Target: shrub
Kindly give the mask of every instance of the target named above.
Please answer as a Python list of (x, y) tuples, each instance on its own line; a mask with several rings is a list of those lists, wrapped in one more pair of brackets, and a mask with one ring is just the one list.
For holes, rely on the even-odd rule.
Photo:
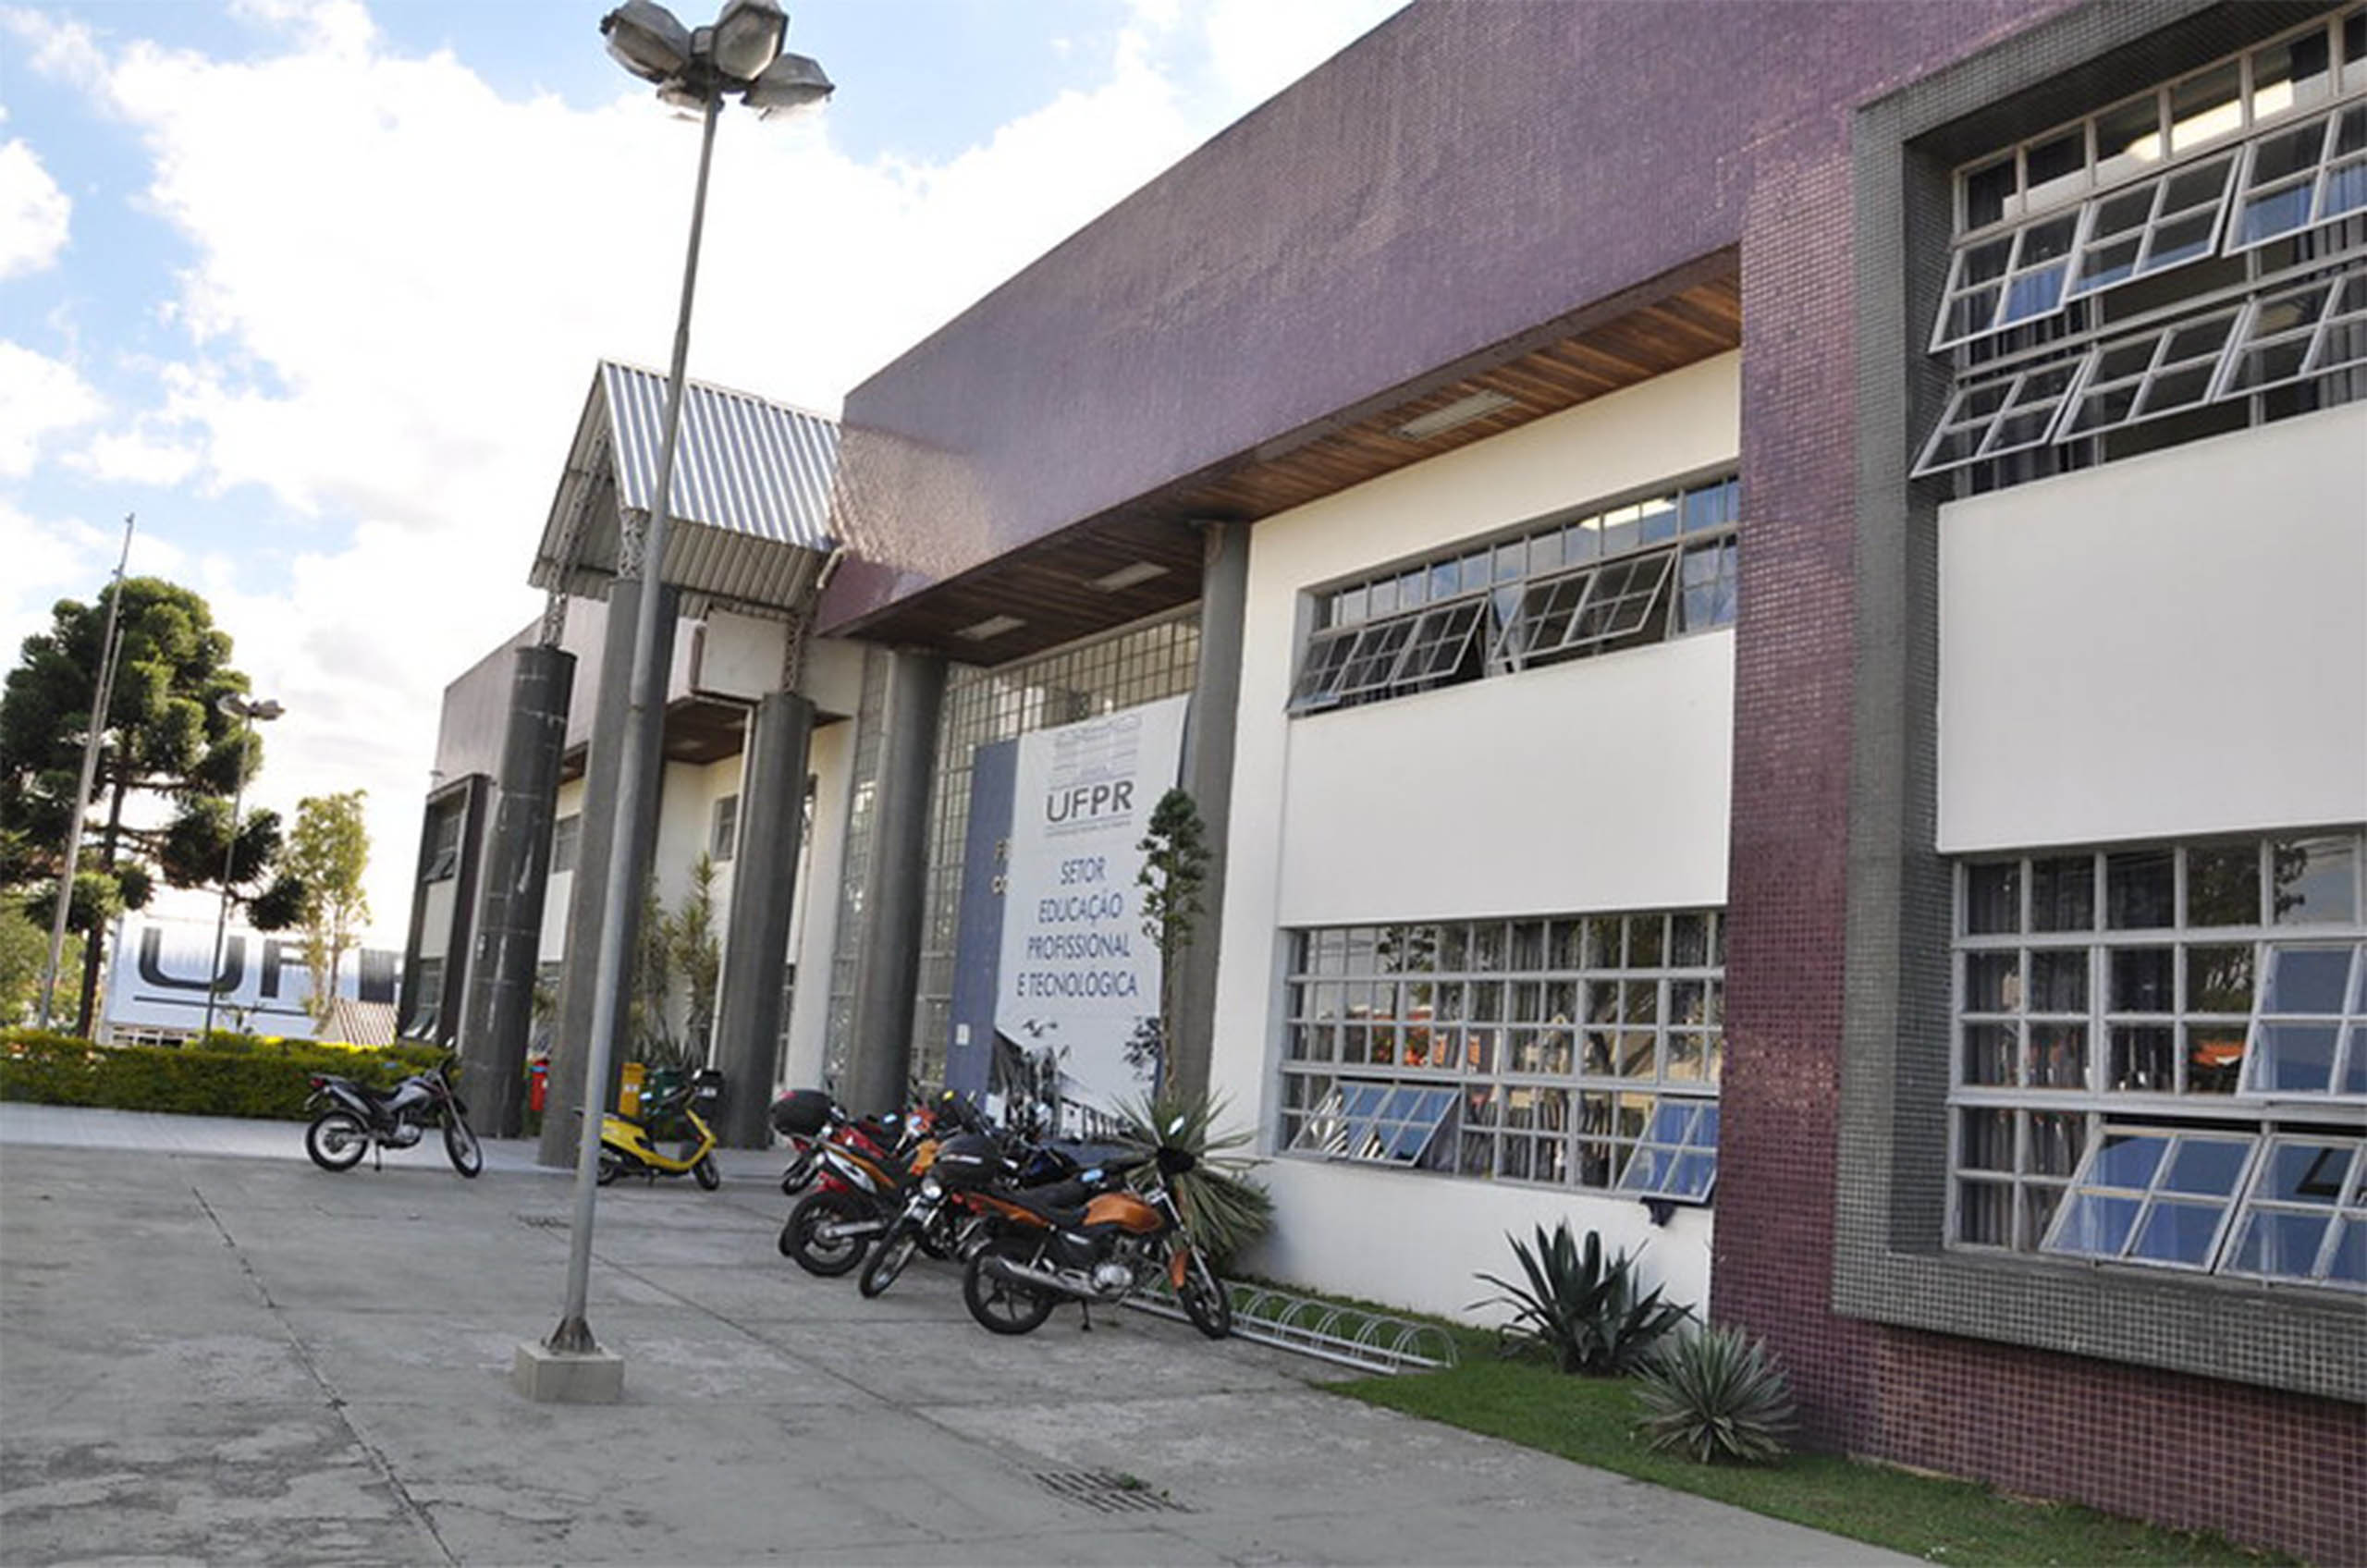
[(1738, 1329), (1712, 1326), (1697, 1334), (1681, 1336), (1642, 1369), (1637, 1392), (1643, 1414), (1637, 1425), (1652, 1448), (1677, 1452), (1699, 1463), (1771, 1464), (1784, 1455), (1795, 1412), (1786, 1377), (1764, 1345)]
[(359, 1052), (307, 1042), (212, 1035), (203, 1044), (178, 1047), (103, 1047), (69, 1035), (26, 1029), (0, 1031), (0, 1099), (146, 1111), (303, 1121), (312, 1073), (335, 1073), (380, 1089), (443, 1058), (435, 1048), (403, 1045), (383, 1051)]
[(1639, 1366), (1657, 1342), (1691, 1315), (1689, 1306), (1662, 1302), (1661, 1287), (1639, 1294), (1635, 1258), (1623, 1250), (1606, 1260), (1599, 1232), (1589, 1231), (1581, 1252), (1564, 1219), (1550, 1236), (1539, 1226), (1535, 1250), (1508, 1236), (1529, 1283), (1526, 1289), (1492, 1275), (1476, 1276), (1507, 1293), (1472, 1304), (1472, 1307), (1501, 1305), (1514, 1308), (1514, 1320), (1501, 1331), (1507, 1339), (1547, 1353), (1562, 1372), (1596, 1376), (1619, 1376)]
[(1259, 1162), (1233, 1152), (1249, 1142), (1253, 1133), (1245, 1127), (1220, 1133), (1215, 1124), (1225, 1109), (1223, 1098), (1205, 1093), (1191, 1096), (1171, 1092), (1153, 1096), (1140, 1096), (1118, 1106), (1118, 1141), (1147, 1154), (1163, 1145), (1191, 1151), (1197, 1162), (1195, 1169), (1171, 1183), (1171, 1191), (1194, 1240), (1208, 1254), (1212, 1268), (1228, 1272), (1234, 1259), (1270, 1229), (1273, 1205), (1267, 1190), (1247, 1173)]

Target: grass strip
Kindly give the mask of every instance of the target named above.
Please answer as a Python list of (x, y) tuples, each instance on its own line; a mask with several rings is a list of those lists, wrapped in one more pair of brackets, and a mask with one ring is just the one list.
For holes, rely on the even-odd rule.
[(1708, 1466), (1650, 1450), (1633, 1433), (1636, 1407), (1632, 1382), (1565, 1377), (1540, 1364), (1466, 1352), (1466, 1363), (1451, 1369), (1328, 1384), (1332, 1391), (1767, 1515), (1939, 1562), (1955, 1564), (2253, 1565), (2293, 1561), (2254, 1552), (2211, 1536), (2184, 1533), (2101, 1513), (2083, 1506), (2012, 1499), (1983, 1486), (1827, 1455), (1794, 1454), (1775, 1467)]

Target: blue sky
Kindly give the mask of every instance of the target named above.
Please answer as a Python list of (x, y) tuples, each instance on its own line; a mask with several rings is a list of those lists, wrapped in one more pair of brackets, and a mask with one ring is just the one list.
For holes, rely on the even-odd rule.
[[(255, 796), (286, 813), (300, 796), (362, 786), (373, 799), (374, 912), (381, 935), (399, 933), (442, 687), (540, 609), (522, 578), (596, 360), (662, 365), (668, 351), (697, 137), (604, 55), (596, 0), (135, 0), (24, 6), (0, 0), (0, 651), (46, 624), (53, 601), (94, 594), (113, 564), (124, 514), (139, 514), (130, 570), (183, 581), (209, 595), (257, 690), (286, 703)], [(821, 59), (840, 91), (823, 113), (783, 124), (735, 114), (719, 135), (691, 373), (834, 414), (851, 386), (1180, 156), (1386, 17), (1399, 0), (813, 0), (792, 8), (790, 47)]]

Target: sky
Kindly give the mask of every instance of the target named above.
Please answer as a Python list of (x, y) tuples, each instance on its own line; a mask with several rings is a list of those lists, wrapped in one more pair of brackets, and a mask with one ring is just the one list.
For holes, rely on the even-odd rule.
[[(598, 360), (664, 368), (671, 347), (698, 133), (604, 54), (598, 0), (130, 0), (0, 4), (0, 654), (7, 663), (61, 598), (91, 599), (114, 570), (127, 514), (137, 517), (129, 570), (179, 581), (206, 595), (256, 693), (283, 703), (249, 800), (290, 818), (304, 795), (368, 790), (374, 941), (399, 948), (443, 687), (542, 610), (524, 579)], [(689, 374), (835, 416), (847, 391), (1117, 201), (1381, 20), (1404, 0), (809, 0), (792, 6), (789, 48), (819, 58), (839, 90), (821, 111), (771, 123), (732, 109), (717, 133)], [(211, 919), (210, 898), (165, 893), (158, 911)]]

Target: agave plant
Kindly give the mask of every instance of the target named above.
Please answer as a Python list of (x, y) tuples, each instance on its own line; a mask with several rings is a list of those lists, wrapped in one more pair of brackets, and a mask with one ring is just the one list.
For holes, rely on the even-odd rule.
[(1219, 1096), (1164, 1094), (1142, 1096), (1118, 1106), (1119, 1141), (1147, 1152), (1162, 1145), (1191, 1152), (1196, 1168), (1172, 1183), (1171, 1188), (1192, 1236), (1206, 1249), (1219, 1271), (1271, 1227), (1272, 1206), (1269, 1193), (1246, 1174), (1258, 1161), (1235, 1152), (1251, 1142), (1253, 1132), (1244, 1127), (1220, 1133), (1215, 1127), (1226, 1106)]
[(1765, 1346), (1738, 1329), (1713, 1326), (1697, 1334), (1683, 1336), (1643, 1368), (1638, 1380), (1639, 1428), (1652, 1448), (1675, 1451), (1700, 1463), (1770, 1464), (1785, 1453), (1785, 1437), (1794, 1425), (1794, 1409), (1787, 1378)]
[(1641, 1292), (1634, 1257), (1623, 1249), (1606, 1259), (1599, 1232), (1589, 1232), (1581, 1250), (1564, 1219), (1551, 1235), (1538, 1226), (1535, 1249), (1507, 1235), (1528, 1281), (1526, 1288), (1488, 1273), (1476, 1276), (1506, 1293), (1472, 1304), (1472, 1309), (1490, 1305), (1512, 1306), (1515, 1317), (1502, 1330), (1508, 1338), (1545, 1351), (1562, 1372), (1596, 1376), (1621, 1376), (1640, 1365), (1657, 1343), (1691, 1315), (1691, 1307), (1662, 1301), (1660, 1286)]

